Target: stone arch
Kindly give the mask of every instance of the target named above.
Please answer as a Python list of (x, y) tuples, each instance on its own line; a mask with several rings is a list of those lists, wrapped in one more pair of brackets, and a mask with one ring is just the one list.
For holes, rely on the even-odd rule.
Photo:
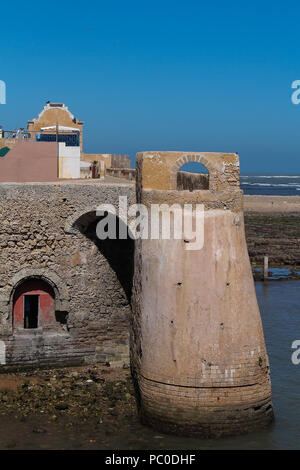
[(212, 185), (211, 181), (213, 180), (213, 176), (217, 170), (216, 166), (207, 159), (204, 154), (198, 154), (190, 153), (192, 154), (187, 153), (180, 156), (174, 163), (170, 171), (170, 189), (175, 190), (177, 189), (177, 173), (180, 168), (185, 164), (189, 162), (197, 162), (201, 164), (208, 170), (209, 176), (209, 189), (212, 189)]
[(77, 220), (84, 216), (85, 214), (95, 212), (97, 211), (97, 206), (90, 206), (90, 207), (80, 210), (77, 211), (68, 217), (66, 221), (64, 229), (67, 234), (78, 234), (79, 229), (76, 225)]
[[(99, 208), (100, 204), (97, 206), (91, 206), (82, 210), (77, 211), (73, 214), (68, 217), (66, 221), (64, 229), (67, 234), (73, 234), (77, 235), (80, 230), (77, 224), (78, 220), (83, 217), (89, 215), (87, 214), (91, 214), (91, 218), (93, 213), (95, 214)], [(127, 224), (127, 225), (131, 224), (129, 223), (134, 220), (134, 217), (128, 217)], [(107, 212), (112, 215), (117, 215), (115, 216), (119, 218), (118, 213), (116, 214), (108, 210)]]
[(32, 279), (37, 279), (42, 280), (49, 284), (52, 288), (55, 294), (55, 310), (60, 311), (69, 312), (69, 296), (66, 284), (58, 275), (58, 274), (51, 270), (46, 268), (23, 268), (13, 276), (8, 285), (9, 289), (7, 292), (7, 301), (8, 305), (11, 305), (14, 294), (16, 290), (24, 281)]
[[(135, 217), (128, 217), (127, 224), (119, 217), (117, 207), (115, 211), (104, 208), (108, 215), (116, 218), (117, 238), (113, 239), (108, 238), (104, 240), (99, 239), (96, 234), (96, 230), (97, 224), (102, 217), (96, 214), (99, 209), (100, 203), (97, 207), (93, 206), (87, 209), (78, 211), (68, 218), (65, 225), (65, 231), (70, 234), (78, 236), (82, 235), (90, 240), (95, 245), (97, 249), (106, 260), (114, 272), (127, 298), (129, 305), (131, 300), (134, 263), (134, 238), (128, 225)], [(118, 237), (120, 223), (127, 232), (127, 238)]]

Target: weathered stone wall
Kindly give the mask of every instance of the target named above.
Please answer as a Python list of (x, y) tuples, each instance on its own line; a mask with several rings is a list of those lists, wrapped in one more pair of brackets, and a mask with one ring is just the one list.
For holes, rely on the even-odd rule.
[(105, 170), (107, 175), (123, 179), (129, 180), (131, 181), (135, 179), (136, 171), (135, 169), (121, 168), (109, 168)]
[(141, 177), (143, 187), (148, 189), (159, 190), (177, 189), (177, 174), (179, 169), (188, 162), (198, 162), (204, 166), (209, 172), (209, 190), (216, 191), (228, 189), (233, 190), (239, 188), (239, 159), (237, 154), (227, 154), (208, 152), (159, 152), (148, 152), (138, 153), (136, 157), (136, 167), (138, 171), (139, 162), (143, 157), (143, 155), (147, 155), (147, 159), (143, 163), (143, 171)]
[[(5, 354), (0, 358), (1, 368), (62, 363), (78, 363), (96, 361), (127, 361), (131, 284), (132, 278), (133, 242), (125, 240), (99, 241), (95, 236), (95, 230), (98, 219), (94, 210), (102, 203), (114, 204), (118, 208), (119, 195), (128, 196), (128, 204), (133, 203), (135, 198), (133, 185), (116, 185), (100, 184), (93, 181), (76, 183), (65, 182), (44, 184), (0, 184), (0, 335), (1, 347), (5, 349)], [(18, 334), (13, 334), (13, 294), (16, 287), (24, 280), (33, 277), (44, 279), (54, 288), (59, 331), (47, 333), (39, 330), (26, 330)]]
[[(137, 391), (140, 415), (144, 423), (152, 426), (162, 432), (209, 437), (241, 433), (265, 426), (271, 422), (273, 417), (268, 360), (245, 239), (243, 216), (243, 195), (239, 187), (238, 172), (239, 164), (237, 155), (175, 152), (145, 152), (137, 155), (137, 201), (146, 205), (149, 209), (151, 204), (165, 203), (163, 210), (166, 216), (171, 205), (180, 218), (185, 204), (204, 205), (203, 219), (197, 230), (197, 236), (203, 227), (203, 244), (193, 251), (191, 244), (192, 239), (184, 234), (184, 239), (159, 237), (139, 241), (136, 246), (131, 328), (131, 353), (133, 377)], [(189, 160), (203, 163), (209, 170), (209, 190), (181, 191), (174, 189), (176, 171)], [(185, 214), (184, 223), (197, 224), (198, 214)], [(149, 210), (148, 226), (151, 227), (151, 215)]]
[(91, 154), (83, 153), (81, 157), (82, 159), (83, 160), (89, 162), (104, 162), (107, 169), (111, 167), (111, 154)]
[(111, 167), (114, 168), (127, 168), (127, 169), (131, 168), (131, 160), (129, 155), (117, 154), (112, 154), (111, 157)]
[(204, 189), (209, 189), (209, 175), (205, 174), (188, 172), (184, 171), (178, 171), (177, 176), (177, 189), (180, 190), (191, 190), (189, 191)]

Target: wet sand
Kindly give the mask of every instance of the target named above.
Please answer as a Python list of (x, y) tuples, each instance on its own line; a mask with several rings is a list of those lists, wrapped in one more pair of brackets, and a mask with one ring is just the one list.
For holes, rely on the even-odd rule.
[[(133, 387), (129, 370), (96, 365), (92, 366), (0, 374), (0, 449), (74, 449), (78, 448), (87, 449), (91, 448), (112, 449), (116, 446), (120, 446), (119, 439), (130, 447), (130, 428), (140, 426), (138, 419)], [(138, 438), (135, 433), (135, 445)]]
[(263, 213), (300, 213), (300, 196), (271, 196), (249, 195), (244, 195), (244, 209), (245, 213), (250, 213), (254, 212)]

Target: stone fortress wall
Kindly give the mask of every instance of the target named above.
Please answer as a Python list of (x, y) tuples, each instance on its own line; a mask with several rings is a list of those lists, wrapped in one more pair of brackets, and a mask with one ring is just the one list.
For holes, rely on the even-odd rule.
[[(118, 206), (119, 195), (128, 196), (128, 205), (135, 201), (134, 186), (127, 184), (102, 184), (92, 182), (75, 182), (14, 184), (4, 183), (0, 185), (0, 348), (0, 359), (1, 369), (54, 364), (77, 364), (94, 361), (123, 363), (128, 361), (129, 313), (133, 263), (133, 240), (98, 241), (95, 236), (95, 228), (98, 220), (95, 211), (100, 203), (109, 203)], [(45, 280), (55, 291), (55, 308), (56, 328), (45, 332), (42, 328), (34, 329), (15, 330), (13, 315), (14, 294), (20, 283), (30, 279)]]
[[(98, 180), (82, 181), (73, 182), (64, 181), (52, 183), (0, 183), (0, 190), (0, 340), (5, 353), (0, 359), (4, 368), (61, 363), (128, 361), (128, 348), (130, 301), (133, 270), (133, 242), (116, 240), (100, 243), (95, 236), (95, 226), (98, 219), (94, 210), (102, 203), (118, 205), (119, 195), (127, 195), (129, 204), (136, 202), (135, 183), (108, 183)], [(58, 328), (54, 331), (31, 330), (15, 331), (13, 318), (14, 294), (20, 283), (32, 278), (43, 279), (54, 287), (56, 294), (56, 310), (58, 318), (62, 315), (66, 322), (57, 322)], [(188, 194), (203, 184), (208, 189), (207, 177), (178, 171), (178, 189), (189, 189)], [(212, 198), (209, 193), (205, 192), (209, 198), (208, 207), (230, 207), (236, 205), (231, 192)], [(176, 179), (172, 173), (171, 187), (176, 188)], [(234, 164), (228, 156), (228, 165)], [(214, 176), (210, 184), (219, 179)], [(155, 203), (165, 202), (159, 199)], [(155, 177), (154, 184), (159, 180)]]
[[(50, 183), (0, 183), (0, 371), (23, 368), (100, 362), (120, 365), (129, 364), (129, 329), (130, 338), (131, 368), (136, 389), (139, 412), (143, 422), (165, 432), (212, 437), (249, 431), (268, 425), (273, 420), (269, 366), (245, 238), (243, 215), (243, 195), (239, 185), (239, 157), (235, 154), (164, 152), (144, 152), (137, 155), (136, 186), (110, 177), (105, 180), (58, 181)], [(185, 204), (200, 204), (204, 208), (203, 217), (204, 245), (196, 251), (187, 250), (188, 239), (147, 238), (134, 241), (130, 238), (100, 240), (97, 236), (97, 226), (102, 217), (96, 212), (100, 204), (109, 204), (108, 213), (120, 225), (124, 223), (117, 218), (121, 195), (126, 197), (128, 206), (137, 202), (148, 207), (148, 225), (151, 229), (151, 204), (165, 204), (161, 211), (168, 211), (171, 205), (181, 211)], [(186, 162), (199, 162), (210, 172), (208, 177), (199, 176), (201, 189), (193, 189), (187, 176), (188, 190), (182, 190), (186, 183), (177, 173)], [(189, 213), (190, 226), (195, 225), (195, 214)]]

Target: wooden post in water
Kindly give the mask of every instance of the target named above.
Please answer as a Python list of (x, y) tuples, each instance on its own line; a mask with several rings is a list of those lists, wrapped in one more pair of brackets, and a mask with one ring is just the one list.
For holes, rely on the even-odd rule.
[(267, 279), (268, 277), (268, 256), (264, 256), (264, 279)]

